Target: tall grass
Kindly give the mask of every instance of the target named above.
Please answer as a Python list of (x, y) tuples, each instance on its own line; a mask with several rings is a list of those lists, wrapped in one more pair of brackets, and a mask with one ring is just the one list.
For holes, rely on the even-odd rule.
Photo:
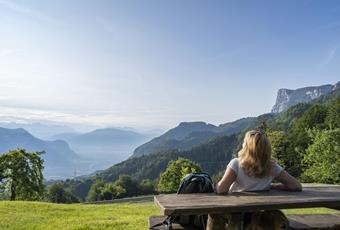
[(5, 202), (0, 202), (0, 229), (27, 230), (48, 230), (53, 229), (62, 230), (75, 229), (79, 230), (96, 229), (100, 230), (111, 229), (147, 229), (147, 222), (148, 216), (160, 214), (153, 204), (128, 204), (88, 205), (74, 204), (70, 205), (45, 203), (39, 202), (22, 202), (18, 201), (14, 202)]
[[(113, 230), (148, 229), (147, 224), (148, 217), (152, 215), (158, 215), (160, 214), (154, 204), (150, 203), (146, 204), (136, 203), (101, 204), (100, 205), (64, 204), (57, 204), (38, 202), (32, 202), (16, 201), (12, 202), (6, 201), (0, 201), (0, 229), (3, 230), (52, 230), (91, 230), (89, 229), (104, 230), (108, 229)], [(340, 213), (339, 211), (323, 208), (315, 209), (299, 209), (283, 210), (287, 214), (335, 213)]]

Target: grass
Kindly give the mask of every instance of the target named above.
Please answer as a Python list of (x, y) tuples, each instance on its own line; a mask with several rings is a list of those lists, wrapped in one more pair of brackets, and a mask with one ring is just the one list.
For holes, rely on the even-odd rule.
[[(11, 202), (3, 200), (0, 204), (0, 229), (21, 230), (21, 229), (30, 230), (49, 230), (53, 229), (62, 230), (90, 230), (94, 229), (98, 230), (115, 229), (119, 230), (140, 229), (147, 229), (147, 222), (148, 216), (160, 214), (154, 204), (128, 203), (92, 205), (70, 204), (57, 204), (38, 202), (31, 202), (17, 201)], [(340, 213), (340, 211), (324, 208), (315, 208), (311, 209), (299, 209), (283, 210), (287, 214), (307, 214)]]
[(64, 230), (75, 229), (80, 230), (99, 229), (97, 230), (115, 229), (119, 230), (122, 229), (126, 230), (133, 229), (147, 229), (147, 222), (148, 216), (160, 214), (159, 212), (153, 204), (130, 204), (126, 203), (122, 204), (113, 204), (89, 205), (73, 204), (69, 205), (65, 204), (57, 204), (38, 202), (21, 202), (19, 201), (9, 202), (4, 201), (0, 203), (0, 229), (9, 229), (14, 230), (18, 229), (33, 230), (48, 230), (53, 229)]
[(289, 215), (290, 214), (336, 214), (334, 213), (340, 214), (340, 211), (332, 209), (326, 208), (305, 208), (301, 209), (290, 209), (282, 210), (284, 213)]

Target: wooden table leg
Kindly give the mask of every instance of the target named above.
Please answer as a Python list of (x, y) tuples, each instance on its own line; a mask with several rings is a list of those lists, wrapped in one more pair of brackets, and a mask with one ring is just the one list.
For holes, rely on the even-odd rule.
[(220, 214), (209, 214), (208, 217), (207, 226), (207, 230), (225, 230), (226, 228), (226, 224), (228, 220), (224, 215)]
[(244, 229), (243, 222), (243, 215), (245, 214), (241, 213), (232, 213), (230, 216), (227, 229), (230, 230), (242, 230)]

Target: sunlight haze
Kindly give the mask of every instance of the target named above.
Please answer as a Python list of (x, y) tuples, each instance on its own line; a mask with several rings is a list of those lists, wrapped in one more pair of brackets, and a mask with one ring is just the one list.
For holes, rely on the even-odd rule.
[(0, 118), (4, 121), (28, 122), (33, 121), (45, 121), (101, 127), (108, 126), (127, 126), (139, 129), (170, 128), (182, 121), (203, 121), (217, 125), (243, 117), (259, 115), (270, 111), (275, 102), (276, 94), (279, 88), (295, 88), (326, 84), (334, 84), (339, 80), (340, 8), (336, 1), (319, 2), (313, 1), (255, 1), (244, 4), (240, 1), (39, 1), (32, 0), (22, 1), (0, 0)]

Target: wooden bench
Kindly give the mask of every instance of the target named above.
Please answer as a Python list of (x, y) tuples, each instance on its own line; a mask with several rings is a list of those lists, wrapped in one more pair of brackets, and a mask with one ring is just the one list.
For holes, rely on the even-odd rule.
[[(340, 229), (340, 214), (315, 214), (305, 215), (299, 214), (301, 215), (288, 215), (287, 217), (289, 221), (289, 225), (290, 229), (295, 230), (320, 229)], [(149, 219), (149, 228), (157, 224), (162, 222), (166, 217), (164, 216), (150, 216)], [(172, 225), (173, 230), (198, 230), (198, 228), (191, 226), (183, 226), (176, 223)], [(152, 229), (156, 230), (165, 230), (166, 228), (162, 226), (158, 227)]]
[(293, 229), (340, 229), (340, 214), (311, 214), (307, 215), (289, 215), (287, 216), (289, 221), (290, 227)]
[[(155, 203), (160, 209), (162, 216), (173, 215), (179, 215), (214, 214), (239, 213), (253, 211), (298, 208), (306, 208), (319, 207), (340, 208), (340, 186), (311, 186), (304, 187), (302, 192), (292, 192), (273, 190), (265, 192), (249, 192), (235, 193), (223, 196), (214, 194), (171, 194), (154, 196)], [(340, 215), (332, 214), (326, 215), (289, 215), (290, 226), (294, 229), (340, 229), (340, 226), (335, 226), (340, 224)], [(151, 217), (149, 221), (151, 226), (159, 220), (155, 217)], [(180, 226), (174, 226), (174, 229), (187, 229)]]

